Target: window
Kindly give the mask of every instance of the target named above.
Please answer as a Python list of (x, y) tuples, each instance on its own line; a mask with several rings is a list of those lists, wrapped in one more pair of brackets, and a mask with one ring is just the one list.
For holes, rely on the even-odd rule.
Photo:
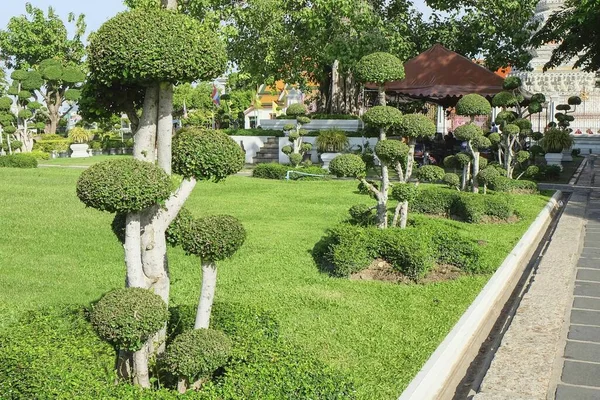
[(253, 129), (257, 127), (257, 117), (255, 116), (250, 116), (249, 119), (250, 129)]

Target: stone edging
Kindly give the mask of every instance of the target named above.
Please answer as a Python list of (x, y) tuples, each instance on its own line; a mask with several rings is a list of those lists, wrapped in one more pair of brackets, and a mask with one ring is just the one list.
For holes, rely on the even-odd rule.
[(501, 310), (523, 273), (528, 261), (544, 234), (552, 218), (553, 212), (559, 205), (563, 192), (557, 191), (539, 214), (520, 240), (515, 246), (476, 298), (399, 398), (399, 400), (427, 400), (451, 398), (454, 394), (455, 389), (466, 372), (469, 365), (478, 353), (480, 346), (487, 337)]

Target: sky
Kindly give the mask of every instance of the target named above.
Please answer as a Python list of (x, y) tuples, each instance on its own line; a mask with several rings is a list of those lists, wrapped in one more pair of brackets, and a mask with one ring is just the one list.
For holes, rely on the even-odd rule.
[[(78, 15), (82, 13), (85, 14), (87, 26), (87, 33), (97, 30), (104, 22), (119, 12), (125, 9), (122, 0), (0, 0), (1, 7), (0, 18), (0, 29), (4, 29), (12, 16), (23, 14), (25, 13), (25, 5), (27, 2), (46, 11), (48, 6), (52, 6), (57, 13), (66, 21), (66, 17), (70, 11)], [(414, 0), (415, 6), (427, 16), (429, 14), (424, 0)]]

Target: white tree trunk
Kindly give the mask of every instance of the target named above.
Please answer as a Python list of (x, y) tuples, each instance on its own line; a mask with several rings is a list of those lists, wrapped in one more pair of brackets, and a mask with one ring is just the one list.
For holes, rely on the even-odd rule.
[(146, 288), (146, 281), (143, 269), (141, 254), (141, 238), (140, 217), (140, 213), (128, 213), (126, 217), (125, 242), (124, 244), (126, 268), (126, 287), (133, 287)]
[(211, 262), (206, 263), (202, 261), (202, 274), (203, 272), (201, 293), (199, 301), (194, 329), (209, 329), (211, 311), (214, 299), (217, 279), (217, 267), (215, 263)]
[(133, 363), (134, 367), (133, 376), (133, 380), (134, 384), (143, 388), (150, 388), (150, 383), (148, 367), (148, 350), (144, 344), (143, 348), (133, 353)]
[(142, 217), (142, 230), (141, 239), (142, 259), (144, 275), (149, 279), (149, 287), (168, 304), (169, 302), (169, 295), (170, 281), (168, 273), (167, 248), (165, 233), (168, 226), (160, 219), (159, 206), (154, 206), (145, 212)]
[(177, 384), (177, 389), (180, 394), (183, 394), (187, 392), (189, 386), (188, 381), (185, 377), (179, 377)]
[(386, 99), (385, 88), (383, 85), (378, 87), (378, 99), (379, 105), (384, 106), (386, 106)]
[(158, 112), (158, 102), (159, 94), (158, 85), (151, 85), (146, 90), (143, 107), (143, 111), (140, 120), (138, 129), (134, 137), (134, 143), (133, 154), (134, 158), (142, 161), (151, 162), (155, 162), (155, 148)]
[(172, 116), (173, 106), (173, 84), (166, 82), (160, 84), (158, 108), (157, 137), (157, 152), (158, 166), (164, 170), (169, 175), (171, 175), (172, 138), (173, 126), (173, 120)]
[(400, 227), (401, 229), (405, 229), (407, 225), (408, 209), (408, 205), (409, 207), (408, 201), (404, 201), (401, 206), (400, 217)]
[(404, 181), (407, 182), (409, 181), (412, 175), (413, 170), (414, 166), (414, 158), (416, 142), (415, 139), (410, 139), (409, 144), (409, 151), (407, 157), (407, 166)]
[(479, 162), (480, 152), (478, 151), (474, 151), (473, 154), (473, 175), (472, 192), (475, 193), (479, 193), (479, 185), (477, 177), (479, 172)]
[(388, 195), (390, 183), (389, 178), (389, 169), (387, 165), (382, 165), (381, 168), (381, 187), (380, 194), (378, 197), (377, 214), (377, 218), (378, 222), (377, 227), (381, 229), (384, 229), (388, 227), (387, 205), (388, 199)]
[(176, 10), (177, 8), (177, 0), (161, 0), (161, 5), (165, 8), (169, 10)]
[(461, 187), (461, 191), (465, 191), (466, 190), (468, 175), (468, 171), (470, 164), (469, 162), (467, 165), (463, 166), (462, 178)]

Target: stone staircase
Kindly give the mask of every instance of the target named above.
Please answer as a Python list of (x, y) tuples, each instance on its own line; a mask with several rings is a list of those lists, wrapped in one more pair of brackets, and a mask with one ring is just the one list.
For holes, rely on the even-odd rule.
[(265, 163), (279, 163), (279, 138), (275, 137), (269, 137), (264, 145), (256, 154), (254, 158), (254, 164)]

